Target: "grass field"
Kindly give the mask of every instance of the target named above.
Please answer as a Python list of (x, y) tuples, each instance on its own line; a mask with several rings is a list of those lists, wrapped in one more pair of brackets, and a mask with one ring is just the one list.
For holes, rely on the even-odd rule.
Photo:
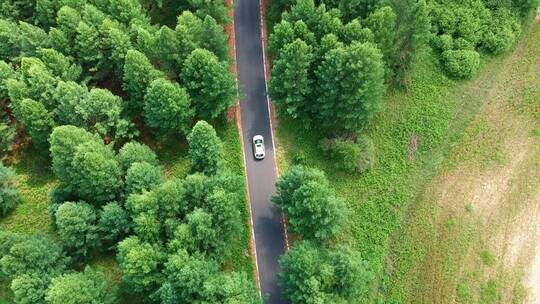
[(535, 265), (539, 251), (536, 245), (539, 241), (537, 228), (540, 222), (538, 211), (540, 199), (540, 138), (538, 131), (540, 124), (540, 27), (537, 23), (528, 32), (514, 53), (507, 58), (497, 70), (501, 69), (505, 73), (498, 72), (480, 111), (465, 131), (463, 138), (452, 150), (440, 171), (411, 207), (399, 231), (392, 240), (389, 262), (387, 301), (393, 303), (522, 303), (538, 303), (540, 290), (537, 282), (540, 275)]
[[(22, 193), (22, 202), (11, 214), (0, 220), (0, 224), (9, 230), (24, 233), (46, 233), (56, 237), (47, 209), (49, 204), (48, 192), (53, 188), (57, 181), (50, 170), (50, 161), (40, 156), (38, 152), (30, 148), (23, 149), (13, 164), (18, 177), (18, 185)], [(168, 177), (184, 177), (188, 174), (189, 162), (187, 155), (187, 141), (178, 137), (163, 138), (159, 140), (150, 140), (151, 136), (143, 136), (143, 141), (148, 144), (157, 152), (160, 163), (164, 166)], [(250, 253), (250, 241), (249, 212), (246, 199), (241, 210), (243, 226), (242, 233), (235, 240), (233, 256), (225, 265), (226, 270), (242, 271), (250, 275), (253, 274), (254, 268)], [(218, 134), (224, 143), (226, 168), (239, 175), (245, 176), (242, 152), (239, 133), (235, 123), (229, 123), (216, 127)], [(89, 263), (104, 272), (112, 286), (120, 287), (122, 273), (116, 262), (114, 253), (94, 257)], [(12, 303), (12, 296), (6, 281), (0, 284), (0, 303)], [(137, 303), (137, 299), (132, 299), (125, 296), (123, 303)]]
[[(373, 121), (365, 132), (372, 138), (376, 146), (377, 162), (369, 172), (359, 175), (338, 172), (317, 147), (321, 135), (314, 130), (298, 133), (301, 126), (297, 123), (286, 119), (281, 121), (278, 127), (278, 150), (279, 164), (282, 171), (291, 165), (295, 154), (301, 151), (306, 157), (308, 165), (319, 167), (327, 173), (335, 189), (346, 201), (352, 212), (344, 231), (338, 241), (349, 243), (361, 252), (363, 258), (369, 261), (379, 279), (373, 290), (373, 297), (388, 303), (400, 303), (404, 298), (389, 296), (394, 293), (392, 275), (398, 270), (389, 252), (399, 240), (392, 237), (393, 233), (406, 228), (402, 223), (403, 216), (422, 193), (425, 186), (436, 174), (450, 151), (461, 139), (467, 127), (484, 104), (491, 100), (493, 87), (501, 85), (500, 79), (511, 67), (508, 57), (484, 58), (479, 76), (473, 81), (457, 82), (446, 77), (442, 72), (434, 55), (428, 51), (420, 57), (419, 63), (412, 72), (412, 84), (409, 93), (390, 89), (385, 98), (385, 108)], [(413, 154), (410, 150), (411, 140), (416, 137), (419, 142)], [(524, 40), (533, 39), (534, 33), (527, 33)], [(429, 231), (433, 227), (425, 226), (422, 230)], [(486, 290), (488, 294), (493, 287), (492, 283)], [(403, 253), (407, 257), (417, 253)], [(365, 298), (358, 302), (370, 302)]]

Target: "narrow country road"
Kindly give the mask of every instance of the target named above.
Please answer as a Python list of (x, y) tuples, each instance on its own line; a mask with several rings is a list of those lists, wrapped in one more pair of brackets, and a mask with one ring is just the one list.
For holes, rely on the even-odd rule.
[[(281, 292), (277, 284), (277, 275), (279, 271), (278, 257), (285, 252), (285, 235), (280, 213), (269, 200), (275, 191), (275, 183), (277, 174), (274, 149), (266, 88), (261, 31), (260, 4), (258, 0), (235, 0), (235, 11), (234, 18), (236, 42), (236, 52), (237, 66), (241, 98), (240, 102), (242, 127), (250, 203), (252, 212), (256, 252), (256, 256), (260, 285), (263, 296), (267, 295), (269, 304), (289, 303), (280, 297)], [(252, 147), (252, 136), (261, 134), (265, 138), (266, 158), (258, 162), (254, 159)]]

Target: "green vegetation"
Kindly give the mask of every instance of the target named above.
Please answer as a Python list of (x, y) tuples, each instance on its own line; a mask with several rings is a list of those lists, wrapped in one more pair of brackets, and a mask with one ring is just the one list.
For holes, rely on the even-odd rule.
[[(184, 289), (183, 281), (168, 273), (168, 262), (176, 257), (213, 266), (208, 278), (200, 281), (192, 301), (258, 303), (260, 299), (253, 281), (253, 265), (249, 254), (250, 238), (242, 155), (237, 127), (225, 122), (225, 114), (236, 101), (237, 87), (230, 66), (228, 39), (224, 26), (229, 20), (229, 9), (224, 2), (188, 1), (173, 8), (174, 16), (162, 12), (176, 5), (168, 1), (158, 3), (134, 0), (113, 0), (66, 3), (56, 0), (30, 4), (15, 0), (7, 0), (0, 14), (0, 99), (1, 159), (11, 165), (12, 169), (2, 166), (0, 238), (4, 239), (0, 255), (2, 277), (0, 299), (12, 303), (171, 303), (179, 299)], [(210, 120), (203, 126), (194, 122), (202, 118)], [(32, 251), (54, 258), (54, 263)], [(191, 267), (184, 269), (188, 278)], [(152, 23), (158, 19), (166, 24)]]
[[(327, 120), (334, 129), (328, 131), (305, 123), (305, 118), (314, 119), (325, 110), (306, 111), (304, 117), (281, 111), (278, 132), (278, 152), (280, 169), (285, 172), (297, 163), (321, 169), (327, 174), (331, 186), (345, 201), (351, 212), (335, 242), (349, 245), (361, 255), (375, 275), (364, 295), (355, 297), (358, 304), (375, 300), (383, 302), (415, 302), (412, 290), (410, 298), (402, 298), (393, 278), (397, 270), (404, 283), (412, 277), (402, 276), (409, 268), (395, 269), (387, 262), (409, 260), (410, 251), (401, 251), (398, 258), (390, 248), (392, 239), (401, 245), (401, 240), (394, 240), (393, 234), (408, 230), (401, 223), (410, 205), (437, 171), (447, 154), (463, 134), (472, 117), (489, 97), (485, 91), (494, 80), (491, 74), (503, 70), (497, 66), (503, 59), (488, 56), (508, 51), (514, 46), (522, 28), (514, 25), (530, 14), (536, 3), (524, 11), (522, 5), (498, 2), (468, 1), (466, 5), (445, 1), (409, 1), (408, 7), (401, 6), (407, 1), (372, 2), (364, 7), (356, 2), (353, 10), (347, 1), (316, 1), (326, 3), (314, 8), (312, 0), (276, 1), (273, 10), (280, 6), (288, 11), (283, 13), (281, 22), (276, 24), (270, 37), (269, 52), (272, 57), (288, 49), (283, 42), (287, 36), (302, 40), (308, 45), (316, 41), (310, 52), (317, 54), (339, 49), (339, 39), (317, 40), (325, 31), (342, 22), (349, 30), (353, 28), (364, 37), (378, 37), (374, 44), (379, 48), (386, 71), (387, 88), (381, 112), (365, 112), (364, 128), (351, 128), (348, 133), (340, 129), (343, 125), (334, 124), (338, 119)], [(488, 74), (481, 79), (481, 84), (458, 82), (455, 77), (475, 77), (484, 71)], [(385, 27), (380, 24), (389, 24), (396, 18), (394, 36), (376, 33)], [(351, 79), (339, 82), (325, 81), (325, 92), (331, 95), (333, 86), (348, 85)], [(485, 288), (487, 295), (499, 295), (500, 285), (493, 284)], [(461, 221), (448, 217), (447, 229), (460, 229)], [(431, 230), (427, 224), (416, 230), (415, 237), (425, 235), (420, 229)], [(485, 47), (489, 41), (497, 45), (497, 50)], [(278, 110), (282, 101), (279, 95), (274, 97)], [(313, 81), (310, 90), (324, 86)], [(270, 13), (271, 22), (277, 22), (277, 16)], [(462, 287), (463, 295), (467, 294), (471, 288)], [(328, 6), (338, 8), (343, 11), (327, 10)], [(357, 144), (360, 138), (367, 139), (367, 143)], [(395, 84), (403, 84), (407, 91), (403, 91)], [(296, 103), (291, 112), (295, 114), (299, 107)], [(277, 56), (274, 69), (283, 57)], [(297, 94), (302, 91), (292, 89), (289, 94)], [(322, 19), (325, 11), (334, 12)], [(417, 19), (405, 26), (408, 18)], [(470, 30), (475, 25), (484, 30)], [(368, 169), (362, 170), (361, 164), (366, 163)], [(308, 127), (300, 136), (298, 130)], [(310, 98), (308, 104), (312, 106), (314, 98)], [(320, 63), (316, 58), (309, 62)], [(416, 295), (422, 291), (415, 289)], [(295, 303), (303, 302), (295, 298)], [(482, 16), (474, 15), (481, 11)], [(417, 29), (410, 28), (414, 23)], [(336, 107), (329, 106), (332, 112)], [(292, 19), (294, 23), (286, 24)]]

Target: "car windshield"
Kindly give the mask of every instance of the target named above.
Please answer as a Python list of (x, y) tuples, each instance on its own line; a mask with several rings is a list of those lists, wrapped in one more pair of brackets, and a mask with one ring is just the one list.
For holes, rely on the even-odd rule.
[(255, 139), (255, 144), (262, 144), (263, 141), (259, 139), (257, 139), (256, 141)]

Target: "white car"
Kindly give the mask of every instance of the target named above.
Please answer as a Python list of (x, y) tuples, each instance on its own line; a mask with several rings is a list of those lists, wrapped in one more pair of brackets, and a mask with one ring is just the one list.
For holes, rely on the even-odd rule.
[(262, 135), (257, 135), (253, 137), (253, 143), (254, 157), (259, 160), (263, 159), (265, 157), (265, 153), (264, 140)]

